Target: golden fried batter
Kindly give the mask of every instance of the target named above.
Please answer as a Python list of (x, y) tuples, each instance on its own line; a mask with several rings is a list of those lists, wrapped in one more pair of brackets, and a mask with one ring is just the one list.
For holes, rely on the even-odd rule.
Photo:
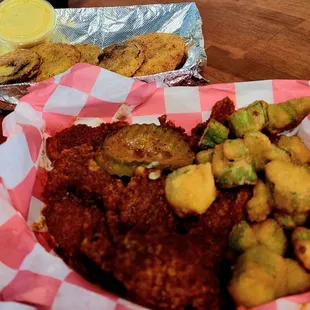
[(102, 54), (100, 57), (100, 61), (99, 66), (106, 69), (124, 76), (130, 77), (134, 75), (136, 71), (140, 68), (145, 58), (140, 45), (134, 42), (125, 42), (123, 43), (115, 44), (110, 46), (103, 49)]
[(185, 52), (184, 40), (177, 35), (173, 34), (165, 33), (149, 33), (140, 35), (129, 40), (129, 42), (135, 42), (139, 44), (142, 48), (145, 55), (145, 60), (141, 67), (135, 72), (134, 76), (143, 76), (148, 75), (175, 70), (176, 68), (181, 62), (184, 56)]
[(42, 63), (38, 74), (35, 79), (36, 83), (50, 78), (64, 72), (74, 65), (79, 62), (81, 57), (81, 53), (72, 45), (60, 43), (46, 43), (33, 47), (31, 50), (37, 53), (42, 59)]
[(7, 54), (0, 56), (0, 84), (17, 83), (26, 81), (32, 78), (36, 74), (38, 73), (41, 63), (41, 59), (39, 55), (33, 51), (29, 50), (21, 49), (20, 50), (16, 50)]
[(75, 48), (81, 53), (81, 57), (80, 62), (82, 63), (86, 63), (94, 65), (98, 65), (99, 63), (99, 57), (102, 53), (102, 50), (97, 46), (93, 44), (74, 44)]
[(182, 135), (177, 130), (167, 127), (157, 126), (153, 124), (145, 124), (141, 125), (135, 124), (133, 125), (124, 127), (106, 138), (100, 153), (97, 157), (98, 164), (111, 174), (131, 176), (137, 166), (147, 166), (152, 163), (157, 162), (157, 168), (164, 169), (173, 169), (185, 166), (191, 164), (194, 159), (194, 154), (191, 150), (189, 144), (184, 140)]

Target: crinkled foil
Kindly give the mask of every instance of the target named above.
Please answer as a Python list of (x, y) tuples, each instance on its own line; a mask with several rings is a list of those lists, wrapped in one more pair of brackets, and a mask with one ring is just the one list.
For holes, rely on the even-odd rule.
[[(135, 78), (147, 82), (155, 81), (167, 86), (188, 85), (195, 85), (206, 84), (207, 82), (200, 74), (202, 64), (207, 58), (204, 48), (204, 42), (202, 30), (202, 22), (199, 12), (195, 3), (176, 3), (174, 4), (159, 4), (136, 6), (110, 7), (96, 8), (80, 8), (56, 9), (57, 19), (56, 27), (54, 31), (52, 41), (57, 42), (74, 43), (93, 43), (103, 48), (114, 43), (125, 41), (132, 37), (143, 33), (156, 32), (160, 32), (175, 33), (185, 39), (185, 44), (189, 46), (188, 57), (185, 63), (181, 69), (163, 73), (142, 77)], [(0, 101), (15, 104), (17, 103), (19, 98), (26, 94), (29, 83), (0, 86)]]

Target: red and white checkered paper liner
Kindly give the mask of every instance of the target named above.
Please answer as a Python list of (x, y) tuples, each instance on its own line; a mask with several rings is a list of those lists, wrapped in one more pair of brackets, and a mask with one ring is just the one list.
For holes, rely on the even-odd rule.
[[(44, 150), (44, 138), (74, 123), (85, 123), (97, 125), (101, 122), (109, 122), (125, 116), (130, 123), (158, 123), (157, 117), (166, 113), (169, 119), (189, 130), (197, 124), (207, 119), (214, 103), (228, 95), (235, 103), (237, 108), (243, 107), (258, 99), (276, 103), (300, 96), (310, 96), (310, 85), (308, 81), (292, 81), (282, 80), (210, 85), (201, 87), (188, 87), (162, 88), (156, 84), (147, 84), (127, 78), (97, 67), (84, 64), (77, 64), (65, 73), (30, 88), (29, 94), (22, 98), (15, 111), (6, 117), (3, 123), (4, 134), (10, 138), (0, 146), (0, 309), (7, 309), (77, 309), (94, 309), (121, 310), (142, 308), (107, 292), (88, 282), (69, 268), (61, 259), (56, 256), (46, 240), (47, 232), (43, 230), (39, 232), (32, 231), (32, 224), (39, 220), (43, 205), (41, 197), (46, 174), (47, 162)], [(284, 309), (297, 309), (298, 304), (310, 303), (310, 292), (302, 295), (283, 298), (255, 309), (263, 310)], [(310, 117), (299, 127), (298, 133), (310, 148)]]

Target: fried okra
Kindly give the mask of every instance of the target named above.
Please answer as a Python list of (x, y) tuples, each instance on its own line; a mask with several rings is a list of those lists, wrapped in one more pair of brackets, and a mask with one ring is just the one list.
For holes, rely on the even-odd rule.
[(236, 135), (238, 137), (243, 137), (247, 133), (253, 131), (258, 131), (262, 130), (265, 126), (268, 120), (267, 115), (267, 108), (268, 104), (263, 101), (255, 101), (247, 107), (238, 110), (231, 115), (228, 119), (230, 127)]
[(251, 226), (244, 220), (235, 225), (234, 225), (234, 226), (229, 236), (229, 247), (233, 250), (237, 252), (241, 253), (247, 250), (248, 249), (258, 245), (258, 242), (254, 232)]
[(291, 158), (293, 163), (299, 164), (301, 165), (305, 164), (310, 163), (310, 150), (308, 149), (300, 138), (296, 136), (281, 136), (277, 144), (277, 146), (281, 149), (285, 151), (289, 154)]
[(203, 214), (211, 205), (216, 198), (217, 194), (213, 175), (212, 174), (210, 162), (205, 164), (192, 165), (180, 168), (169, 174), (166, 180), (165, 191), (167, 199), (176, 214), (181, 217), (199, 214)]
[(223, 154), (226, 159), (233, 161), (241, 160), (245, 159), (245, 160), (249, 158), (250, 154), (249, 155), (249, 150), (245, 144), (243, 139), (235, 139), (233, 140), (226, 140), (223, 144)]
[(214, 119), (211, 119), (206, 128), (198, 144), (199, 148), (202, 149), (214, 148), (215, 145), (223, 143), (228, 137), (229, 133), (229, 129), (227, 128), (222, 124)]
[(212, 163), (212, 170), (216, 181), (219, 187), (224, 188), (232, 188), (237, 186), (248, 185), (254, 185), (257, 180), (257, 176), (255, 168), (255, 164), (247, 160), (231, 161), (224, 157), (223, 145), (216, 145), (214, 153)]
[(294, 252), (297, 258), (307, 270), (310, 270), (310, 229), (308, 229), (304, 227), (298, 227), (293, 231), (292, 236), (292, 241), (294, 248)]
[(249, 249), (239, 257), (236, 264), (233, 268), (233, 275), (228, 287), (228, 289), (236, 305), (251, 308), (273, 300), (286, 294), (287, 290), (287, 266), (284, 258), (264, 246), (257, 246)]
[(292, 259), (286, 259), (287, 269), (287, 294), (289, 295), (301, 293), (308, 291), (310, 288), (310, 274), (308, 274), (306, 270), (296, 261)]
[(249, 149), (250, 157), (255, 163), (255, 167), (257, 171), (259, 171), (263, 170), (265, 165), (267, 161), (265, 153), (271, 150), (271, 145), (272, 145), (268, 137), (262, 133), (258, 131), (253, 131), (255, 132), (249, 132), (245, 134), (244, 138), (244, 142), (248, 149)]
[(207, 150), (203, 150), (196, 154), (196, 161), (198, 164), (202, 164), (210, 162), (211, 164), (214, 152), (214, 149), (209, 149)]
[(237, 137), (243, 137), (247, 132), (265, 130), (271, 134), (279, 133), (293, 128), (300, 124), (305, 117), (310, 113), (310, 97), (303, 97), (276, 104), (268, 104), (263, 101), (256, 101), (249, 105), (248, 107), (240, 109), (234, 112), (228, 119), (231, 130), (235, 133)]
[(244, 220), (235, 225), (232, 230), (229, 236), (229, 247), (233, 250), (237, 252), (241, 253), (249, 249), (258, 245), (262, 245), (269, 249), (269, 250), (282, 256), (287, 251), (288, 242), (285, 234), (282, 228), (274, 219), (268, 219), (262, 222), (252, 225), (250, 225)]
[(263, 245), (271, 251), (283, 256), (287, 250), (288, 244), (287, 238), (282, 228), (274, 219), (268, 219), (260, 223), (254, 224), (252, 227), (255, 235), (259, 244)]
[(271, 212), (271, 206), (269, 200), (270, 200), (268, 188), (267, 187), (262, 180), (258, 180), (258, 181), (255, 185), (253, 191), (253, 196), (249, 201), (246, 206), (246, 210), (248, 217), (251, 222), (259, 222), (264, 221)]
[(308, 212), (303, 213), (287, 214), (275, 212), (273, 215), (274, 218), (283, 228), (288, 229), (293, 229), (299, 226), (303, 226), (305, 223), (308, 217)]
[(282, 132), (293, 128), (299, 125), (302, 121), (310, 112), (310, 97), (301, 97), (277, 104), (272, 104), (268, 105), (267, 109), (268, 121), (266, 128), (265, 128), (269, 133), (274, 134)]
[(286, 151), (278, 147), (274, 144), (271, 144), (271, 148), (265, 151), (264, 150), (264, 155), (267, 161), (277, 160), (291, 162), (291, 158), (289, 153)]
[(289, 214), (306, 212), (310, 210), (310, 172), (306, 168), (292, 164), (292, 163), (281, 161), (270, 161), (265, 168), (265, 174), (274, 204), (274, 207), (281, 212)]

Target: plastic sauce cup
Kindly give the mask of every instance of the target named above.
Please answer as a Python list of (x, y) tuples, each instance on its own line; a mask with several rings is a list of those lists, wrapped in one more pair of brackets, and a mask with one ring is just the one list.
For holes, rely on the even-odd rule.
[(10, 46), (12, 48), (28, 48), (50, 40), (55, 24), (55, 10), (51, 4), (44, 0), (5, 0), (0, 5), (0, 39)]

